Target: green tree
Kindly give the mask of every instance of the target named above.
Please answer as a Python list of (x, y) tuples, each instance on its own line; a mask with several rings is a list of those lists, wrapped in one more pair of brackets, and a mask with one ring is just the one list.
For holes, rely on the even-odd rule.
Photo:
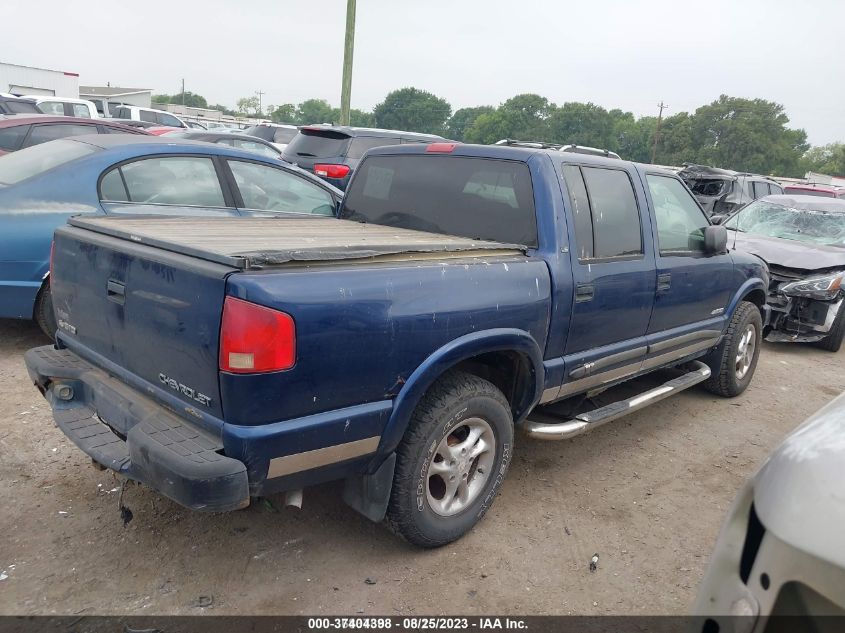
[(235, 110), (233, 110), (224, 105), (220, 104), (210, 105), (210, 109), (221, 111), (223, 114), (231, 116), (236, 116), (240, 113)]
[(237, 109), (242, 115), (252, 114), (254, 115), (259, 114), (259, 98), (255, 95), (250, 97), (245, 97), (238, 99), (236, 103)]
[(616, 150), (614, 118), (603, 108), (592, 103), (568, 102), (553, 111), (548, 119), (549, 135), (549, 140), (565, 144), (574, 144)]
[[(202, 96), (188, 91), (186, 91), (184, 95), (184, 105), (190, 107), (206, 108), (208, 107), (206, 99)], [(171, 96), (169, 103), (176, 104), (183, 104), (183, 96), (181, 92)]]
[(350, 125), (357, 127), (374, 127), (375, 123), (373, 114), (372, 113), (353, 108), (350, 112)]
[(549, 141), (549, 118), (556, 107), (545, 98), (535, 94), (522, 94), (511, 98), (498, 107), (494, 112), (480, 115), (473, 124), (465, 133), (465, 140), (469, 142), (490, 144), (506, 138), (530, 141)]
[(450, 117), (446, 127), (446, 135), (451, 139), (460, 141), (464, 140), (466, 131), (471, 127), (482, 114), (489, 114), (494, 112), (495, 108), (491, 106), (479, 106), (459, 109)]
[(651, 145), (656, 127), (656, 117), (643, 117), (636, 119), (632, 113), (618, 110), (611, 110), (609, 114), (614, 119), (613, 130), (614, 142), (607, 148), (618, 153), (624, 159), (647, 164), (650, 160)]
[(331, 106), (326, 100), (320, 99), (309, 99), (299, 104), (296, 113), (296, 123), (303, 125), (326, 123), (333, 123), (339, 120), (339, 109)]
[(451, 113), (451, 106), (447, 101), (428, 92), (411, 87), (407, 87), (389, 93), (382, 102), (377, 105), (373, 111), (374, 122), (377, 127), (434, 134), (443, 134), (445, 130), (445, 124)]
[(722, 95), (717, 101), (697, 109), (691, 119), (691, 132), (696, 162), (749, 172), (790, 176), (799, 175), (801, 157), (809, 148), (804, 130), (794, 130), (786, 127), (789, 121), (782, 105), (760, 99), (751, 100)]
[(152, 95), (151, 100), (154, 103), (170, 103), (170, 96), (165, 94), (155, 94), (157, 95)]
[(268, 107), (268, 113), (271, 120), (275, 122), (297, 124), (297, 110), (295, 104), (283, 104), (279, 106)]
[(808, 171), (834, 176), (845, 177), (845, 143), (833, 143), (822, 146), (814, 147), (807, 151), (800, 161), (800, 172), (805, 173)]

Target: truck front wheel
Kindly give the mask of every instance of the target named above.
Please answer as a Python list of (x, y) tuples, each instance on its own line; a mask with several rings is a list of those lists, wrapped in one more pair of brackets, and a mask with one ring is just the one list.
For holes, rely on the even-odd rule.
[(405, 436), (397, 451), (397, 461), (386, 521), (391, 529), (413, 544), (423, 547), (437, 547), (458, 539), (481, 519), (492, 504), (506, 473), (512, 455), (513, 439), (513, 422), (511, 410), (503, 394), (490, 382), (468, 373), (453, 371), (441, 378), (429, 391), (417, 407)]
[(759, 309), (751, 302), (744, 301), (739, 304), (732, 317), (726, 333), (720, 345), (702, 360), (711, 367), (711, 376), (703, 385), (711, 392), (724, 397), (733, 397), (742, 393), (750, 383), (757, 365), (762, 339), (762, 319)]
[(838, 352), (842, 344), (845, 337), (845, 304), (841, 304), (829, 333), (826, 337), (816, 343), (816, 346), (822, 349), (833, 352)]

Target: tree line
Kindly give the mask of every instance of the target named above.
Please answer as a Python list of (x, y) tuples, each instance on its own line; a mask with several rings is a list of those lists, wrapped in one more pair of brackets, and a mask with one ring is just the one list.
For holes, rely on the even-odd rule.
[[(807, 170), (845, 177), (845, 143), (810, 147), (805, 130), (789, 128), (789, 119), (782, 105), (761, 99), (746, 99), (724, 95), (691, 113), (682, 112), (663, 118), (658, 132), (656, 116), (637, 117), (620, 109), (608, 109), (592, 103), (568, 102), (558, 105), (537, 94), (519, 94), (497, 106), (487, 105), (452, 110), (449, 101), (423, 90), (410, 87), (392, 91), (370, 112), (352, 109), (351, 124), (355, 126), (385, 128), (436, 134), (458, 141), (488, 144), (505, 138), (566, 144), (573, 143), (611, 150), (628, 160), (650, 163), (653, 150), (657, 164), (678, 165), (688, 162), (771, 175), (801, 177)], [(323, 99), (310, 99), (298, 104), (271, 105), (260, 109), (257, 96), (239, 99), (237, 112), (218, 106), (210, 106), (228, 113), (267, 117), (274, 121), (298, 125), (338, 122), (340, 112)], [(185, 104), (206, 107), (206, 100), (199, 95), (185, 93)], [(172, 103), (183, 103), (180, 95), (155, 95), (154, 100), (165, 98)]]

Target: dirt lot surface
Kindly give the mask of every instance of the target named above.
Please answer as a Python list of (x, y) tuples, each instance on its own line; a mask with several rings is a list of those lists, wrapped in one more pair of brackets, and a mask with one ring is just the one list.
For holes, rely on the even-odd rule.
[[(448, 613), (575, 614), (684, 613), (691, 603), (724, 516), (739, 487), (790, 430), (845, 388), (845, 350), (836, 355), (806, 346), (765, 344), (752, 387), (736, 400), (721, 400), (697, 388), (568, 442), (542, 443), (517, 436), (515, 456), (502, 493), (485, 520), (461, 541), (433, 552), (414, 549), (343, 505), (338, 484), (306, 490), (303, 510), (283, 509), (281, 497), (227, 515), (206, 515), (185, 510), (141, 486), (127, 486), (125, 500), (135, 517), (125, 528), (118, 513), (117, 482), (109, 472), (101, 472), (54, 427), (48, 405), (29, 383), (21, 355), (26, 349), (46, 342), (30, 323), (0, 322), (0, 614), (433, 614)], [(594, 552), (601, 556), (594, 574), (587, 567)]]

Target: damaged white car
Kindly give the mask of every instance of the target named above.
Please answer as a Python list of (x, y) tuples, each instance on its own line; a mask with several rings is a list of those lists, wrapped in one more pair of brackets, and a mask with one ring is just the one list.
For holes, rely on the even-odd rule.
[(729, 230), (729, 242), (737, 249), (755, 254), (767, 263), (770, 273), (768, 303), (771, 309), (771, 318), (765, 336), (768, 341), (813, 343), (822, 348), (834, 352), (840, 350), (845, 334), (845, 283), (845, 201), (808, 196), (771, 195), (751, 203), (729, 216), (715, 216), (710, 220), (722, 224)]

